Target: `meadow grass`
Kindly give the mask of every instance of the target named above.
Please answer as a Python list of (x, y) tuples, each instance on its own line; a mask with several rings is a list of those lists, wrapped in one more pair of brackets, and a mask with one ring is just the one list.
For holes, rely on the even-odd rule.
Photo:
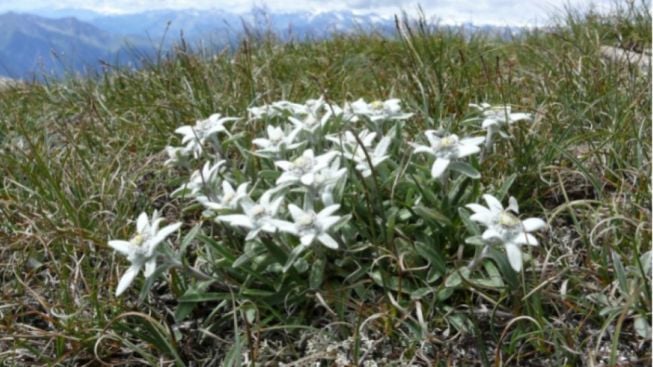
[[(349, 351), (352, 364), (386, 355), (386, 364), (449, 365), (647, 365), (651, 364), (651, 258), (644, 256), (651, 248), (651, 72), (600, 58), (599, 46), (651, 47), (651, 16), (646, 3), (623, 8), (608, 17), (567, 12), (552, 29), (529, 31), (509, 41), (436, 28), (424, 22), (398, 21), (398, 37), (390, 39), (373, 34), (337, 35), (327, 40), (279, 43), (272, 36), (244, 38), (236, 51), (209, 56), (181, 42), (175, 50), (137, 71), (118, 68), (97, 76), (14, 86), (0, 92), (0, 244), (0, 362), (4, 365), (94, 365), (99, 363), (183, 365), (192, 361), (207, 365), (252, 363), (327, 362), (334, 357), (311, 349), (310, 345), (320, 338)], [(515, 280), (495, 289), (465, 283), (443, 302), (435, 295), (414, 300), (391, 286), (383, 287), (364, 275), (356, 284), (324, 286), (322, 301), (302, 302), (298, 308), (266, 302), (264, 297), (238, 295), (225, 299), (198, 296), (180, 318), (178, 301), (189, 282), (174, 271), (150, 284), (149, 292), (138, 294), (138, 284), (120, 299), (113, 295), (125, 262), (107, 246), (108, 239), (128, 237), (137, 213), (159, 209), (171, 220), (182, 219), (187, 233), (202, 218), (198, 210), (184, 210), (184, 200), (169, 197), (189, 173), (165, 168), (164, 146), (178, 143), (173, 129), (218, 112), (230, 116), (244, 116), (248, 107), (283, 99), (300, 102), (323, 95), (333, 102), (401, 98), (405, 109), (417, 113), (406, 128), (416, 134), (428, 128), (470, 126), (468, 103), (513, 104), (513, 108), (534, 113), (534, 122), (516, 127), (513, 138), (495, 148), (502, 154), (489, 156), (482, 169), (482, 185), (499, 191), (506, 186), (522, 205), (522, 212), (546, 218), (550, 226), (532, 256), (538, 259)], [(365, 349), (358, 327), (364, 320), (372, 325), (374, 341), (380, 348)], [(457, 243), (448, 245), (446, 268), (460, 266)], [(414, 321), (417, 303), (427, 325)], [(395, 269), (400, 281), (415, 276)], [(263, 127), (254, 125), (245, 129), (254, 134)], [(330, 335), (321, 335), (318, 329), (328, 326)]]

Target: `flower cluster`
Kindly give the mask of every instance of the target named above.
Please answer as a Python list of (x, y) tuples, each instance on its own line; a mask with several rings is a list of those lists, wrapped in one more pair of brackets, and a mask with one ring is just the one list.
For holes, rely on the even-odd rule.
[[(426, 168), (417, 171), (421, 181), (439, 180), (441, 190), (446, 190), (448, 179), (479, 179), (478, 163), (472, 156), (481, 152), (497, 128), (515, 121), (528, 118), (527, 114), (511, 114), (508, 106), (477, 105), (483, 114), (482, 127), (488, 130), (488, 137), (465, 136), (458, 132), (427, 130), (415, 137), (403, 132), (404, 121), (414, 115), (403, 110), (399, 99), (391, 99), (368, 103), (361, 99), (339, 106), (322, 97), (301, 103), (282, 101), (248, 108), (248, 122), (255, 126), (264, 122), (266, 130), (254, 137), (246, 128), (236, 132), (237, 124), (228, 129), (225, 123), (241, 119), (214, 114), (207, 119), (174, 130), (181, 135), (181, 147), (165, 147), (169, 157), (167, 165), (204, 163), (202, 168), (193, 171), (188, 180), (172, 193), (176, 197), (190, 198), (203, 207), (203, 218), (211, 220), (216, 227), (239, 239), (244, 261), (256, 258), (270, 248), (276, 251), (275, 260), (263, 261), (266, 265), (263, 271), (286, 271), (294, 266), (297, 271), (305, 271), (307, 267), (300, 264), (351, 246), (360, 238), (360, 223), (351, 224), (355, 220), (376, 225), (372, 212), (354, 215), (353, 208), (360, 204), (344, 198), (355, 199), (358, 191), (373, 187), (377, 196), (396, 189), (379, 189), (379, 182), (413, 180), (398, 173), (415, 166)], [(520, 271), (522, 264), (520, 246), (538, 244), (530, 232), (543, 227), (543, 221), (532, 217), (521, 222), (516, 216), (518, 209), (515, 199), (506, 210), (492, 195), (484, 195), (488, 208), (473, 203), (466, 206), (474, 212), (471, 219), (487, 227), (482, 237), (488, 246), (504, 244), (512, 268)], [(178, 222), (158, 230), (160, 220), (156, 211), (151, 221), (142, 213), (137, 222), (137, 235), (130, 241), (111, 240), (108, 245), (128, 258), (132, 264), (119, 283), (117, 294), (122, 294), (144, 265), (146, 278), (153, 273), (157, 256), (162, 256), (155, 248), (182, 225)], [(409, 214), (421, 198), (406, 200)], [(383, 202), (372, 203), (368, 196), (368, 206), (382, 208)], [(229, 140), (218, 140), (220, 133)], [(280, 258), (286, 263), (273, 265)]]

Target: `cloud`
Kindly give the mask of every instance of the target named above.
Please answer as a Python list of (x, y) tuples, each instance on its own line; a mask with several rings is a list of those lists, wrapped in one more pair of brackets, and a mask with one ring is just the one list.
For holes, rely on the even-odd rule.
[(285, 0), (159, 0), (34, 0), (28, 1), (0, 0), (0, 11), (16, 10), (25, 11), (38, 9), (77, 8), (106, 13), (131, 13), (157, 9), (204, 9), (215, 8), (241, 13), (247, 12), (254, 6), (262, 6), (272, 11), (307, 11), (316, 12), (340, 10), (349, 10), (357, 13), (372, 12), (387, 16), (405, 11), (415, 15), (420, 4), (427, 17), (439, 19), (443, 23), (455, 23), (466, 22), (500, 24), (541, 24), (550, 19), (551, 15), (563, 9), (567, 4), (586, 9), (593, 3), (593, 9), (604, 9), (609, 7), (613, 0), (577, 0), (573, 1), (565, 0), (548, 0), (544, 1), (528, 0), (430, 0), (423, 1), (409, 0), (308, 0), (292, 2)]

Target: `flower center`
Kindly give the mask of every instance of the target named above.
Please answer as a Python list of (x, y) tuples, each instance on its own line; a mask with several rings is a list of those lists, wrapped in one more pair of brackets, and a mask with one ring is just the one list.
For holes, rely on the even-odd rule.
[(313, 163), (312, 159), (307, 158), (303, 156), (301, 156), (296, 159), (293, 162), (294, 169), (302, 174), (309, 171)]
[(382, 110), (384, 106), (383, 102), (377, 100), (370, 103), (370, 107), (374, 110)]
[(136, 246), (140, 246), (145, 242), (145, 238), (141, 233), (137, 234), (130, 240), (130, 243)]
[(298, 226), (303, 229), (305, 229), (313, 227), (316, 217), (317, 216), (313, 213), (305, 213), (305, 214), (301, 216), (297, 222)]
[(234, 193), (230, 192), (226, 193), (225, 193), (222, 198), (223, 202), (228, 203), (232, 201), (235, 195)]
[(260, 218), (264, 216), (266, 212), (265, 208), (264, 207), (260, 205), (257, 205), (252, 208), (252, 216), (255, 218)]
[(445, 137), (440, 140), (440, 146), (443, 148), (449, 148), (457, 144), (458, 142), (458, 137), (455, 135), (450, 135)]
[(505, 227), (509, 228), (513, 228), (519, 225), (520, 224), (520, 220), (516, 217), (510, 213), (506, 211), (502, 211), (499, 217), (499, 224)]

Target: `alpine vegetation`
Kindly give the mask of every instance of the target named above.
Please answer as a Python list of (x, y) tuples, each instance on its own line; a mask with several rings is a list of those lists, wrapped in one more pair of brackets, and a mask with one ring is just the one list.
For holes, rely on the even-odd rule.
[[(192, 126), (184, 126), (174, 131), (182, 135), (181, 147), (165, 147), (170, 157), (165, 165), (181, 168), (203, 163), (172, 195), (188, 202), (187, 212), (200, 203), (203, 219), (184, 238), (185, 247), (197, 246), (194, 254), (196, 267), (191, 265), (182, 252), (156, 251), (158, 243), (182, 225), (177, 223), (157, 232), (158, 217), (151, 226), (139, 216), (137, 238), (131, 242), (111, 241), (109, 245), (128, 257), (132, 265), (118, 285), (117, 294), (122, 294), (144, 263), (146, 277), (152, 276), (157, 255), (163, 258), (162, 264), (189, 264), (181, 267), (192, 279), (199, 275), (222, 288), (236, 286), (273, 297), (267, 300), (250, 298), (253, 302), (269, 302), (271, 307), (290, 298), (299, 305), (310, 301), (309, 291), (320, 292), (325, 283), (342, 282), (342, 286), (369, 279), (388, 292), (393, 289), (386, 279), (410, 257), (416, 269), (428, 270), (427, 283), (405, 281), (404, 289), (413, 289), (415, 299), (423, 298), (423, 286), (440, 289), (438, 298), (443, 303), (460, 284), (452, 280), (464, 273), (469, 282), (484, 275), (477, 271), (480, 262), (492, 260), (488, 250), (503, 245), (509, 269), (497, 263), (505, 277), (513, 278), (524, 266), (521, 246), (538, 244), (532, 232), (545, 226), (538, 217), (519, 221), (517, 201), (511, 196), (509, 208), (503, 209), (498, 198), (491, 194), (481, 195), (489, 207), (473, 204), (486, 189), (480, 182), (482, 168), (474, 156), (481, 152), (486, 137), (478, 137), (463, 131), (427, 130), (418, 136), (411, 136), (405, 128), (415, 114), (405, 111), (398, 98), (366, 103), (361, 99), (340, 106), (321, 97), (301, 103), (282, 101), (250, 108), (248, 121), (228, 129), (223, 123), (242, 119), (214, 114)], [(474, 226), (463, 227), (473, 235), (466, 242), (484, 245), (481, 250), (461, 252), (463, 256), (470, 252), (470, 265), (452, 269), (436, 265), (445, 254), (448, 242), (459, 238), (459, 214), (465, 223), (477, 222), (487, 228), (479, 237)], [(484, 119), (481, 128), (490, 129), (526, 115), (500, 117), (502, 112), (484, 105)], [(247, 130), (248, 124), (262, 124), (264, 135)], [(466, 222), (463, 208), (474, 211)], [(185, 294), (201, 291), (196, 287), (190, 286)], [(427, 146), (417, 142), (422, 135), (426, 137)], [(219, 132), (229, 139), (216, 139)], [(174, 158), (179, 155), (185, 156), (183, 161)]]

